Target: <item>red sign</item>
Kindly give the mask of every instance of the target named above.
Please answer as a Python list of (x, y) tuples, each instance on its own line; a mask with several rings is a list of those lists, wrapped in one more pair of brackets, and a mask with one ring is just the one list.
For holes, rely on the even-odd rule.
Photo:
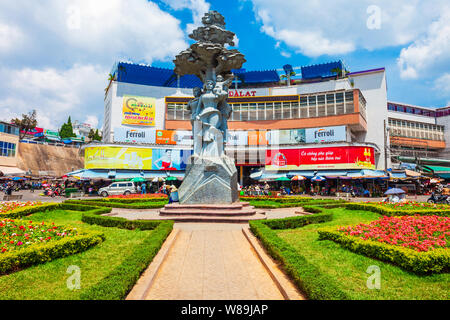
[(229, 90), (229, 97), (250, 97), (248, 96), (255, 97), (256, 95), (256, 90), (251, 91), (235, 90)]
[(374, 147), (332, 147), (328, 148), (312, 148), (296, 149), (266, 150), (266, 170), (297, 170), (334, 169), (375, 169)]

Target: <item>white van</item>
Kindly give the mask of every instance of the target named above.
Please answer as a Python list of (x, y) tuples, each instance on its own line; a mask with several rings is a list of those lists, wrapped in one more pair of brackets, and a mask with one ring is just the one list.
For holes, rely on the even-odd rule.
[(127, 182), (115, 182), (108, 186), (100, 189), (98, 193), (103, 197), (106, 197), (110, 195), (128, 195), (133, 193), (137, 193), (137, 189), (133, 181), (129, 181)]

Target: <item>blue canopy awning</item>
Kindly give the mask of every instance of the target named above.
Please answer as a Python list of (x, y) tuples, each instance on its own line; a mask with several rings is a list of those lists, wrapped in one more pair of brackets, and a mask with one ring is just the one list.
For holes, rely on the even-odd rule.
[(294, 176), (298, 175), (303, 176), (307, 178), (311, 178), (315, 176), (315, 171), (310, 170), (308, 171), (289, 171), (287, 174), (288, 177), (291, 178)]

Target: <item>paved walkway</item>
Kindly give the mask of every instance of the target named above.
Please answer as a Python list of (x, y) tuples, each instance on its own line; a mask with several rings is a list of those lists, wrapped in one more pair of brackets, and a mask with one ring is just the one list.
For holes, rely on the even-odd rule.
[[(256, 253), (242, 232), (243, 224), (180, 223), (176, 223), (175, 228), (179, 230), (178, 235), (144, 297), (147, 300), (211, 300), (280, 300), (284, 298), (271, 276), (259, 259)], [(291, 292), (295, 290), (293, 284), (289, 283)], [(302, 299), (301, 295), (297, 293), (298, 299)]]

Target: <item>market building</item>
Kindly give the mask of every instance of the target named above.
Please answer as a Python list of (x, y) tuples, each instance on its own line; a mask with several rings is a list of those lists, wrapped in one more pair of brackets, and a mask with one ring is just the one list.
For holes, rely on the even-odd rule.
[(19, 127), (15, 125), (4, 122), (0, 122), (0, 176), (15, 175), (20, 175), (26, 172), (18, 168), (17, 163), (18, 165), (19, 139)]
[[(300, 175), (307, 178), (320, 177), (348, 179), (355, 178), (373, 178), (381, 183), (388, 177), (387, 170), (392, 168), (392, 160), (398, 163), (402, 162), (401, 156), (411, 156), (408, 150), (425, 151), (425, 157), (448, 153), (448, 107), (441, 109), (424, 108), (421, 114), (403, 112), (401, 108), (392, 109), (400, 104), (387, 103), (386, 73), (384, 67), (353, 72), (347, 72), (343, 63), (339, 61), (294, 69), (289, 65), (283, 66), (287, 80), (281, 79), (279, 70), (248, 71), (244, 69), (234, 70), (234, 80), (229, 89), (229, 103), (232, 108), (232, 113), (228, 123), (228, 135), (226, 145), (226, 154), (234, 158), (240, 174), (239, 180), (242, 185), (268, 176), (277, 177)], [(113, 77), (105, 93), (105, 110), (102, 142), (83, 146), (85, 153), (85, 170), (78, 175), (108, 178), (126, 178), (138, 175), (147, 178), (170, 175), (183, 176), (187, 160), (191, 154), (193, 145), (190, 116), (186, 103), (193, 98), (192, 88), (202, 86), (201, 80), (192, 75), (178, 77), (173, 70), (120, 62), (114, 66), (111, 72)], [(302, 76), (290, 77), (293, 69), (299, 70)], [(419, 135), (411, 136), (412, 125)]]

